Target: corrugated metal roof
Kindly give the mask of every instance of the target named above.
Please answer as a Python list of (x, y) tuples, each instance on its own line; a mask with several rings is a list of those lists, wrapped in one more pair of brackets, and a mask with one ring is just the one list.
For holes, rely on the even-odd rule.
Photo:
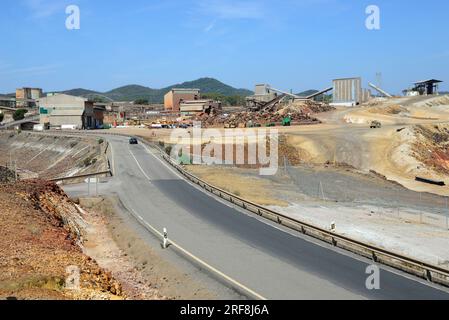
[(415, 84), (419, 84), (432, 83), (441, 83), (444, 81), (433, 79), (429, 79), (427, 80), (415, 82)]

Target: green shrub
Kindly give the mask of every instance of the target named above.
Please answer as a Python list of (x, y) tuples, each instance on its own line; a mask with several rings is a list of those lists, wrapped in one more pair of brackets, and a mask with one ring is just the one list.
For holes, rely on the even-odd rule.
[(83, 163), (85, 167), (87, 167), (91, 165), (92, 164), (92, 160), (89, 156), (89, 158), (84, 159)]
[(166, 154), (170, 156), (172, 151), (172, 146), (167, 146), (165, 149)]
[(98, 141), (98, 142), (100, 145), (104, 143), (104, 139), (101, 139), (101, 137)]
[(25, 118), (25, 114), (29, 112), (25, 109), (19, 109), (14, 112), (13, 117), (14, 121), (19, 121), (24, 119)]

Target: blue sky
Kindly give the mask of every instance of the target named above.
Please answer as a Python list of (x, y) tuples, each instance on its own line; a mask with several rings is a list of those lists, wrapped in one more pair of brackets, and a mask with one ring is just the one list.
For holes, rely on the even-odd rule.
[[(240, 0), (6, 0), (1, 0), (0, 38), (2, 42), (0, 53), (0, 93), (13, 92), (16, 87), (37, 86), (49, 91), (82, 87), (102, 91), (129, 84), (137, 84), (157, 88), (206, 76), (213, 77), (233, 86), (253, 89), (254, 83), (268, 83), (281, 89), (299, 91), (312, 88), (323, 88), (331, 85), (331, 80), (339, 77), (362, 76), (365, 82), (376, 82), (376, 72), (382, 72), (384, 89), (398, 93), (416, 80), (428, 78), (440, 78), (448, 82), (441, 88), (449, 90), (449, 23), (447, 17), (449, 2), (445, 0), (434, 0), (427, 6), (425, 2), (414, 0)], [(371, 31), (365, 27), (366, 7), (372, 4), (378, 5), (381, 15), (381, 30)], [(81, 11), (81, 29), (69, 31), (65, 26), (67, 15), (65, 11), (68, 4), (78, 5)]]

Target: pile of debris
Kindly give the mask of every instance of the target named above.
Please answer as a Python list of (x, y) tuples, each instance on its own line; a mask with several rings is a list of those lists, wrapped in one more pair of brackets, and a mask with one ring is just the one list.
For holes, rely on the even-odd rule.
[(301, 101), (285, 104), (278, 104), (269, 108), (266, 108), (259, 111), (248, 111), (231, 114), (221, 113), (209, 115), (207, 114), (201, 114), (194, 120), (202, 122), (203, 127), (207, 127), (224, 126), (230, 128), (243, 128), (252, 127), (271, 126), (287, 124), (299, 125), (314, 124), (320, 123), (319, 120), (312, 116), (313, 114), (330, 111), (335, 109), (328, 104), (317, 102), (310, 100)]

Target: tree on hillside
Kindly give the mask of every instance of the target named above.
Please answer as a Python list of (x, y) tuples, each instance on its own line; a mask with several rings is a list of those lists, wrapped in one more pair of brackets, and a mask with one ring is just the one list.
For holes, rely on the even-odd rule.
[(29, 112), (25, 109), (19, 109), (14, 112), (13, 117), (14, 121), (19, 121), (24, 119), (25, 118), (25, 114)]

